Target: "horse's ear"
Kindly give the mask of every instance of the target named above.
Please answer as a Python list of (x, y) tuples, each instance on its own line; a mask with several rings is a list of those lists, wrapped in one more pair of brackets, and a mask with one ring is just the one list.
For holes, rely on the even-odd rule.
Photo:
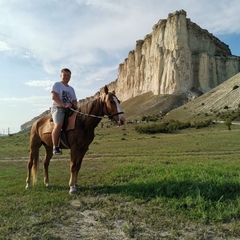
[(105, 85), (104, 90), (105, 94), (108, 94), (108, 89), (107, 85)]

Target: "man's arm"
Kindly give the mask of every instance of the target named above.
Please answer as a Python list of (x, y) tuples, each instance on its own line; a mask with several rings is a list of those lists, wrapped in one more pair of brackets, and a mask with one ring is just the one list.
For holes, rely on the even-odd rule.
[(52, 100), (54, 101), (61, 107), (66, 107), (64, 103), (63, 103), (59, 97), (58, 93), (57, 93), (53, 91), (51, 92)]

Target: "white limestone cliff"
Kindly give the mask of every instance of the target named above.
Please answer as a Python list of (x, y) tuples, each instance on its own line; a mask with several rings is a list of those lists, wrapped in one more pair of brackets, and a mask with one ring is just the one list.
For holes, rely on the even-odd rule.
[(160, 20), (153, 28), (152, 33), (145, 36), (144, 40), (137, 40), (135, 50), (129, 52), (128, 56), (123, 63), (119, 65), (117, 80), (108, 85), (111, 91), (114, 89), (117, 95), (123, 101), (149, 91), (152, 91), (155, 95), (164, 94), (179, 94), (191, 92), (191, 89), (195, 89), (204, 93), (215, 87), (240, 71), (240, 57), (232, 56), (231, 52), (228, 46), (215, 37), (206, 30), (201, 29), (199, 26), (186, 17), (186, 12), (183, 10), (170, 14), (166, 20)]

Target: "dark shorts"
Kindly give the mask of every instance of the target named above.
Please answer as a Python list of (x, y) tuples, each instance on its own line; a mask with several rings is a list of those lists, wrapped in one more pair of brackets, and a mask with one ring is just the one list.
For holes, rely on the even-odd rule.
[(66, 115), (67, 109), (68, 108), (58, 107), (55, 107), (51, 108), (51, 115), (52, 113), (53, 122), (58, 123), (63, 123), (65, 115)]

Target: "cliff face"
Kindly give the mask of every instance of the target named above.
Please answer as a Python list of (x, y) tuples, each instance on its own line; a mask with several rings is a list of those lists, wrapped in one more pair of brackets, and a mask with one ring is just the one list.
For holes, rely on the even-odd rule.
[(184, 93), (189, 94), (192, 89), (205, 93), (231, 77), (240, 71), (240, 57), (232, 56), (229, 47), (211, 34), (186, 18), (186, 12), (183, 10), (170, 14), (166, 20), (161, 20), (154, 26), (151, 34), (145, 36), (144, 40), (137, 40), (135, 50), (129, 52), (128, 56), (123, 63), (119, 65), (117, 80), (108, 85), (111, 91), (114, 89), (118, 97), (123, 101), (147, 92), (152, 91), (155, 95), (166, 94), (180, 94)]

